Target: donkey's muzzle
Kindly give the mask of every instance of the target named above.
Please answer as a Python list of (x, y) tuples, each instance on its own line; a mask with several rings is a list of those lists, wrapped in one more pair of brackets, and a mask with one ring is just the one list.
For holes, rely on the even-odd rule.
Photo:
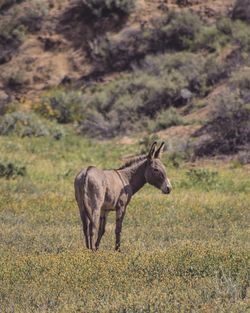
[(170, 194), (171, 190), (171, 188), (167, 187), (165, 192), (163, 193), (167, 194)]
[(167, 182), (164, 182), (161, 187), (162, 192), (165, 194), (170, 194), (171, 190), (172, 190), (172, 186), (171, 185), (166, 183)]

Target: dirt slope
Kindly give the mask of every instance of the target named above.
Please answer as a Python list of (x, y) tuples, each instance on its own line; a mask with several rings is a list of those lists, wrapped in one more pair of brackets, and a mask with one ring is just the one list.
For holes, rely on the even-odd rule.
[[(86, 46), (92, 40), (100, 33), (100, 30), (104, 32), (116, 32), (120, 26), (112, 25), (109, 20), (103, 20), (99, 23), (92, 24), (88, 21), (88, 17), (84, 16), (79, 8), (79, 1), (53, 1), (43, 0), (48, 6), (48, 13), (43, 17), (40, 29), (26, 34), (22, 44), (17, 48), (9, 52), (9, 61), (0, 63), (0, 89), (13, 98), (18, 97), (32, 98), (44, 90), (51, 87), (56, 86), (63, 82), (72, 81), (76, 81), (81, 77), (88, 75), (92, 70), (92, 66), (87, 57)], [(228, 14), (233, 4), (233, 0), (225, 0), (227, 1), (216, 0), (202, 1), (204, 0), (186, 1), (187, 5), (178, 6), (175, 1), (159, 0), (155, 1), (143, 0), (139, 0), (137, 9), (122, 26), (131, 25), (140, 25), (148, 20), (161, 15), (163, 11), (171, 9), (182, 10), (187, 8), (199, 13), (203, 17), (207, 19), (212, 23), (217, 16), (223, 14)], [(27, 4), (24, 3), (16, 5), (3, 12), (1, 18), (3, 22), (11, 13), (14, 9), (18, 11)], [(17, 82), (10, 85), (9, 80), (13, 78)]]

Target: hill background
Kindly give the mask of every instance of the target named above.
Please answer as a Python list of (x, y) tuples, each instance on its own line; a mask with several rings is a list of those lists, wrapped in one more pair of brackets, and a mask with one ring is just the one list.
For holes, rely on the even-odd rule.
[[(1, 134), (7, 134), (10, 129), (17, 129), (13, 124), (32, 124), (35, 128), (38, 119), (54, 120), (58, 123), (74, 125), (76, 132), (85, 136), (106, 139), (126, 136), (123, 142), (130, 142), (144, 136), (146, 141), (158, 136), (168, 140), (169, 149), (187, 158), (216, 155), (238, 155), (241, 161), (247, 163), (250, 137), (249, 112), (249, 71), (250, 32), (248, 11), (249, 7), (248, 1), (218, 0), (205, 1), (197, 0), (149, 1), (137, 0), (117, 1), (115, 6), (112, 1), (33, 1), (1, 0), (0, 8), (0, 110), (3, 115), (0, 130)], [(32, 131), (24, 130), (21, 135), (34, 135)], [(41, 117), (29, 116), (33, 111)], [(12, 113), (12, 127), (8, 124)], [(98, 3), (103, 3), (103, 7), (98, 7)]]

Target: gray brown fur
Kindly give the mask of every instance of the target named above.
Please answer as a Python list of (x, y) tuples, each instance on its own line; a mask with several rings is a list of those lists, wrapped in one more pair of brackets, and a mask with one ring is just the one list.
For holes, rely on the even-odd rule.
[(169, 194), (172, 188), (170, 182), (167, 177), (165, 168), (160, 159), (164, 146), (163, 142), (156, 151), (156, 141), (152, 146), (148, 154), (136, 157), (130, 160), (123, 166), (116, 170), (102, 170), (92, 166), (81, 170), (77, 175), (74, 183), (76, 200), (80, 211), (86, 247), (93, 250), (98, 249), (102, 237), (105, 232), (105, 228), (108, 212), (112, 211), (116, 211), (116, 229), (115, 227), (116, 240), (115, 249), (119, 251), (123, 219), (128, 205), (133, 195), (147, 183), (152, 185), (161, 190), (165, 194)]

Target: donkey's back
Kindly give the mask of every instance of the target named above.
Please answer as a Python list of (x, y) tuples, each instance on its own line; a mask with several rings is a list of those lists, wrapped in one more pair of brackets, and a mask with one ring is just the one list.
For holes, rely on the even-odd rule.
[(90, 207), (93, 215), (93, 211), (96, 209), (115, 210), (116, 205), (121, 195), (121, 192), (124, 187), (123, 183), (117, 173), (113, 170), (102, 170), (92, 166), (87, 168), (82, 169), (77, 175), (75, 179), (75, 183), (76, 201), (80, 200), (84, 204), (85, 208)]

